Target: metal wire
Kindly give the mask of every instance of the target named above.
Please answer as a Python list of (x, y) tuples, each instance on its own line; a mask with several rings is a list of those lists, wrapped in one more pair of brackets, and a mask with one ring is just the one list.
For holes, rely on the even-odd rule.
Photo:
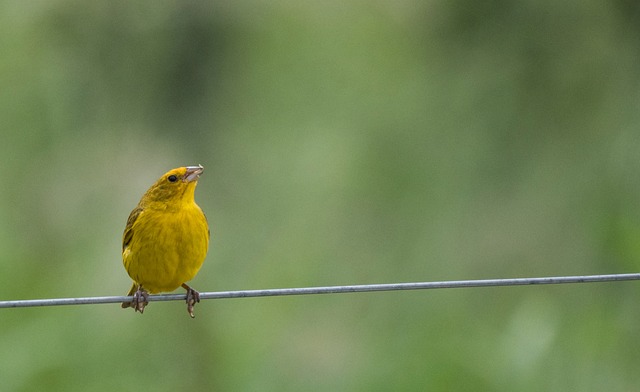
[[(212, 292), (200, 292), (200, 299), (246, 298), (251, 297), (284, 296), (297, 295), (326, 294), (384, 291), (436, 289), (453, 288), (487, 287), (560, 284), (623, 281), (640, 280), (640, 273), (631, 273), (627, 274), (619, 274), (553, 277), (472, 280), (376, 284), (295, 288), (251, 290)], [(117, 303), (131, 301), (132, 296), (105, 296), (103, 297), (90, 297), (22, 300), (0, 301), (0, 308), (10, 308), (48, 306), (95, 304)], [(163, 301), (186, 300), (186, 294), (170, 294), (166, 295), (149, 295), (149, 301)]]

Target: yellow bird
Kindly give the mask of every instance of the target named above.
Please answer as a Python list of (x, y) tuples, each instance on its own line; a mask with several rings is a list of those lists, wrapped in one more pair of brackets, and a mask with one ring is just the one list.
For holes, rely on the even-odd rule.
[(194, 318), (193, 306), (200, 301), (199, 293), (185, 283), (195, 277), (202, 265), (207, 253), (210, 234), (206, 218), (200, 207), (195, 203), (194, 194), (198, 179), (204, 168), (200, 165), (176, 168), (166, 173), (150, 187), (130, 214), (123, 235), (123, 261), (126, 271), (133, 280), (133, 284), (127, 295), (133, 297), (133, 301), (121, 303), (123, 308), (132, 307), (141, 314), (148, 303), (148, 294), (173, 291), (181, 286), (187, 290), (187, 312)]

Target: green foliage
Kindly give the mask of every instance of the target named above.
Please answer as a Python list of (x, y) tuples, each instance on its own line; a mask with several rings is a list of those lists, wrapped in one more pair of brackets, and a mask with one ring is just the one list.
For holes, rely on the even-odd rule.
[[(634, 2), (473, 1), (231, 2), (224, 1), (96, 2), (56, 1), (0, 2), (0, 141), (4, 175), (0, 198), (0, 300), (125, 294), (130, 282), (121, 264), (120, 241), (128, 213), (158, 175), (175, 166), (201, 164), (206, 168), (195, 197), (209, 217), (213, 238), (208, 260), (192, 286), (202, 291), (389, 282), (635, 272), (640, 258), (640, 111), (638, 107), (640, 45), (638, 10)], [(181, 303), (152, 303), (142, 316), (113, 305), (1, 310), (0, 315), (0, 376), (3, 391), (224, 390), (274, 391), (507, 390), (633, 390), (640, 381), (639, 291), (635, 282), (549, 287), (519, 287), (203, 301), (191, 321)]]

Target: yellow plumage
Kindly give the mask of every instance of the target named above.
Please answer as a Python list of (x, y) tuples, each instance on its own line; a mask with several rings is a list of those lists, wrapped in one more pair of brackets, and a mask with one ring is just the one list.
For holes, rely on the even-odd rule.
[(194, 194), (198, 179), (203, 170), (201, 166), (175, 168), (164, 174), (143, 196), (138, 205), (130, 214), (123, 236), (123, 261), (125, 269), (134, 282), (128, 295), (134, 295), (134, 301), (122, 303), (123, 307), (132, 307), (142, 313), (147, 303), (147, 293), (171, 292), (181, 286), (187, 289), (187, 302), (189, 314), (193, 317), (193, 305), (199, 301), (199, 294), (185, 283), (194, 278), (201, 267), (206, 256), (210, 236), (206, 218), (199, 206), (195, 203)]

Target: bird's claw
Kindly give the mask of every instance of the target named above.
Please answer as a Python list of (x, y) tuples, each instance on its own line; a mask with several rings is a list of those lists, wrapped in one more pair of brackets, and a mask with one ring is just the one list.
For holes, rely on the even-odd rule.
[(145, 308), (148, 304), (148, 299), (149, 295), (147, 291), (142, 288), (140, 288), (134, 293), (131, 305), (134, 309), (135, 312), (143, 313)]
[(193, 311), (195, 304), (200, 302), (200, 296), (199, 292), (193, 289), (184, 283), (183, 285), (181, 286), (187, 290), (186, 297), (187, 310), (191, 318), (195, 318)]

